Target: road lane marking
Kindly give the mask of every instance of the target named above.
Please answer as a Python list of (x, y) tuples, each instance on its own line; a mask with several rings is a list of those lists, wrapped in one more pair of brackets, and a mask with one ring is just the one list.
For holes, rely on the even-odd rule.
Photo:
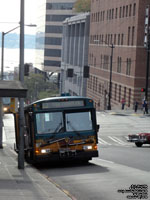
[(116, 143), (120, 144), (118, 145), (122, 145), (124, 144), (120, 142), (111, 136), (107, 136)]
[(112, 145), (111, 144), (107, 142), (100, 138), (98, 138), (99, 142), (99, 143), (108, 145)]
[(118, 138), (116, 137), (112, 137), (114, 138), (124, 145), (128, 144)]

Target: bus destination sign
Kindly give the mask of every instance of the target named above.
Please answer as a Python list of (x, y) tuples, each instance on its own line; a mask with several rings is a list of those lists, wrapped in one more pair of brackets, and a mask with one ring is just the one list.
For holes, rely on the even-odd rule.
[(57, 101), (53, 102), (52, 101), (50, 102), (43, 102), (42, 105), (42, 109), (55, 108), (60, 108), (75, 107), (83, 107), (84, 105), (84, 101), (82, 100), (77, 100), (75, 101), (59, 101), (55, 102)]

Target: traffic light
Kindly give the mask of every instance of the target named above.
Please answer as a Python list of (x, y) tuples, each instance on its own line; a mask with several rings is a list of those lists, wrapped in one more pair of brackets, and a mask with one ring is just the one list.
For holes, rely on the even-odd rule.
[(84, 78), (89, 78), (89, 66), (84, 66), (83, 75)]
[(29, 76), (29, 69), (30, 65), (26, 63), (25, 65), (24, 63), (24, 76)]
[(73, 74), (74, 70), (70, 68), (68, 68), (67, 71), (67, 77), (68, 77), (72, 78), (73, 76)]
[(145, 88), (141, 88), (141, 92), (145, 92)]

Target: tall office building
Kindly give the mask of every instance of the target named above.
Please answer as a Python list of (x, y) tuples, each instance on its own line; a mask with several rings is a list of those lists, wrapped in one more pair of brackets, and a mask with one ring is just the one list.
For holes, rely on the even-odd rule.
[(73, 14), (73, 10), (74, 2), (77, 0), (38, 0), (37, 3), (38, 3), (37, 16), (37, 24), (36, 45), (36, 50), (35, 67), (48, 72), (56, 72), (60, 70), (61, 60), (61, 55), (62, 33), (63, 27), (62, 23), (66, 18), (75, 15)]
[[(148, 75), (147, 71), (149, 64), (147, 61), (148, 50), (144, 45), (144, 40), (147, 41), (145, 36), (147, 33), (145, 28), (148, 18), (149, 10), (146, 15), (147, 6), (150, 5), (150, 0), (125, 0), (127, 1), (119, 0), (92, 0), (91, 3), (90, 37), (89, 52), (90, 77), (88, 83), (87, 96), (94, 99), (97, 110), (111, 109), (120, 108), (125, 102), (125, 108), (132, 109), (135, 101), (139, 101), (139, 106), (141, 106), (146, 93), (141, 91), (141, 88), (147, 89), (150, 98), (150, 72)], [(145, 85), (149, 78), (149, 87)], [(148, 101), (150, 101), (149, 97)]]

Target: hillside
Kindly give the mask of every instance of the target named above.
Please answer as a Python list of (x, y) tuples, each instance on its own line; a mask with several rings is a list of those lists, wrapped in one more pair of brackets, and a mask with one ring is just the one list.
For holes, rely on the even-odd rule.
[[(12, 33), (5, 35), (5, 40), (4, 47), (7, 48), (11, 49), (15, 48), (19, 48), (19, 35), (15, 33)], [(24, 41), (25, 45), (25, 48), (28, 49), (34, 49), (35, 47), (35, 37), (36, 39), (35, 35), (25, 35), (25, 43)], [(0, 48), (1, 46), (1, 38), (2, 40), (1, 32), (0, 34)]]

